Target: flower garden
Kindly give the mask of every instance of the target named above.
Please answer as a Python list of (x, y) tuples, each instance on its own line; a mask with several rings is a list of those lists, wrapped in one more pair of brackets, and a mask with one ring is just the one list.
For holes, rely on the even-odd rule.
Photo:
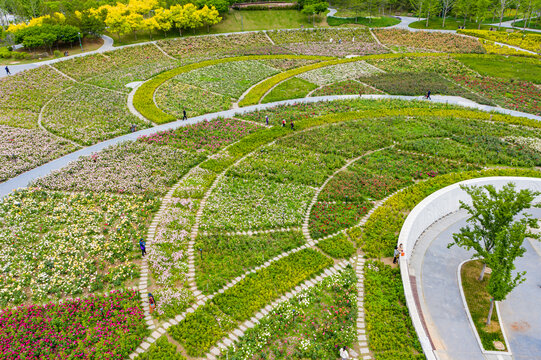
[[(449, 34), (356, 28), (287, 30), (172, 39), (61, 61), (0, 80), (0, 92), (5, 96), (0, 108), (0, 185), (27, 171), (88, 146), (113, 138), (113, 144), (36, 178), (27, 188), (18, 190), (0, 200), (0, 358), (78, 359), (199, 359), (335, 359), (344, 345), (358, 354), (363, 347), (375, 359), (422, 359), (422, 350), (405, 305), (399, 270), (387, 264), (405, 218), (414, 206), (436, 190), (465, 179), (504, 175), (541, 177), (541, 126), (536, 120), (473, 110), (453, 105), (424, 101), (349, 99), (275, 105), (262, 109), (260, 104), (289, 99), (333, 95), (383, 94), (420, 96), (425, 93), (458, 96), (477, 102), (538, 115), (541, 92), (534, 82), (482, 75), (462, 61), (459, 54), (486, 52), (477, 39)], [(115, 138), (128, 134), (132, 125), (146, 133), (118, 142)], [(357, 336), (361, 318), (367, 329), (362, 341)], [(362, 275), (351, 265), (364, 256)], [(150, 131), (156, 124), (173, 123), (166, 130)], [(148, 308), (148, 293), (153, 293), (156, 309)], [(133, 94), (127, 83), (144, 82)], [(172, 123), (182, 118), (184, 109), (191, 121)], [(146, 255), (142, 255), (139, 240), (146, 241)], [(232, 109), (222, 117), (210, 114)], [(364, 295), (357, 292), (364, 282)]]

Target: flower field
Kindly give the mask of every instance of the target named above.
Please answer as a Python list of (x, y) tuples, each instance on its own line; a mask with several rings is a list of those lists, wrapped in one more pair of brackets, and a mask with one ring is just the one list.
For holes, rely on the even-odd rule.
[(165, 319), (173, 317), (183, 312), (195, 299), (189, 288), (185, 287), (186, 275), (188, 271), (187, 252), (191, 228), (195, 222), (195, 214), (198, 208), (198, 200), (173, 198), (171, 206), (167, 210), (157, 229), (155, 237), (148, 251), (148, 260), (154, 279), (154, 288), (153, 292), (159, 305), (156, 309), (155, 316)]
[(272, 258), (282, 253), (301, 246), (306, 242), (301, 232), (274, 232), (272, 233), (261, 233), (250, 235), (220, 235), (200, 236), (197, 240), (195, 248), (203, 250), (201, 256), (196, 257), (196, 281), (199, 289), (208, 294), (216, 292), (228, 282), (250, 269), (260, 265)]
[(202, 230), (211, 231), (217, 230), (236, 231), (279, 228), (296, 226), (300, 226), (309, 202), (314, 194), (314, 190), (308, 186), (290, 183), (284, 184), (268, 180), (258, 179), (249, 179), (227, 176), (224, 181), (219, 184), (208, 200), (208, 204), (203, 214), (201, 228)]
[(406, 56), (394, 58), (370, 59), (366, 60), (366, 62), (375, 66), (386, 72), (395, 73), (433, 73), (449, 75), (475, 75), (475, 72), (450, 55), (444, 56)]
[[(39, 129), (26, 129), (0, 125), (0, 182), (7, 180), (23, 172), (31, 169), (77, 149), (77, 147), (65, 140), (60, 139), (46, 132)], [(38, 153), (36, 147), (41, 150)]]
[(162, 195), (166, 193), (168, 188), (172, 185), (193, 166), (204, 159), (204, 155), (167, 146), (158, 146), (140, 141), (135, 142), (126, 142), (107, 148), (100, 152), (86, 157), (82, 157), (64, 168), (36, 181), (34, 185), (50, 189), (66, 191), (88, 191), (122, 193), (149, 193)]
[(188, 150), (188, 151), (207, 152), (213, 153), (225, 146), (230, 144), (251, 133), (261, 130), (260, 126), (245, 122), (233, 119), (216, 119), (218, 120), (205, 121), (192, 125), (181, 127), (177, 129), (163, 132), (159, 132), (148, 136), (141, 136), (139, 140), (146, 143), (158, 145), (167, 145), (171, 147)]
[(497, 32), (485, 30), (472, 30), (468, 29), (457, 31), (460, 33), (485, 39), (497, 42), (504, 43), (528, 50), (538, 53), (541, 51), (541, 35), (537, 34), (523, 34), (519, 32)]
[(84, 299), (69, 300), (59, 304), (34, 305), (3, 309), (0, 313), (0, 357), (8, 359), (64, 359), (73, 358), (88, 359), (103, 358), (120, 360), (126, 358), (135, 348), (137, 344), (149, 333), (144, 322), (144, 314), (140, 307), (139, 292), (131, 290), (112, 292), (106, 296), (90, 296)]
[(390, 73), (361, 78), (362, 81), (387, 93), (397, 95), (408, 95), (412, 96), (421, 95), (425, 95), (429, 89), (432, 95), (451, 95), (460, 96), (474, 101), (478, 103), (492, 105), (492, 101), (471, 91), (458, 86), (449, 80), (435, 73), (415, 73), (403, 72), (405, 73), (388, 74)]
[(304, 185), (317, 186), (323, 183), (327, 177), (331, 175), (334, 171), (344, 165), (344, 159), (339, 156), (331, 154), (324, 154), (315, 152), (276, 145), (271, 145), (262, 148), (258, 151), (250, 155), (243, 161), (235, 167), (231, 169), (228, 173), (240, 178), (260, 180), (266, 180), (284, 184), (293, 183)]
[(4, 274), (0, 279), (0, 304), (3, 306), (20, 304), (28, 301), (43, 302), (51, 298), (60, 298), (71, 295), (84, 294), (123, 285), (138, 278), (138, 267), (134, 260), (138, 258), (137, 240), (146, 232), (147, 224), (157, 207), (157, 199), (140, 196), (128, 196), (87, 193), (68, 193), (52, 192), (34, 189), (20, 191), (12, 194), (0, 204), (0, 217), (3, 221), (0, 227), (0, 239), (4, 254), (0, 259), (0, 264)]
[(37, 127), (38, 116), (41, 109), (49, 99), (67, 88), (74, 83), (49, 67), (44, 66), (31, 71), (27, 71), (8, 77), (0, 79), (0, 94), (2, 94), (2, 101), (0, 104), (0, 124), (14, 127), (29, 128)]
[(319, 29), (293, 30), (283, 30), (269, 31), (268, 34), (275, 44), (297, 43), (318, 42), (330, 42), (331, 38), (336, 44), (341, 38), (343, 42), (357, 42), (366, 43), (375, 41), (368, 30), (361, 28), (333, 29), (317, 28)]
[(191, 71), (177, 76), (177, 79), (181, 82), (190, 84), (217, 93), (227, 95), (233, 98), (238, 98), (252, 85), (266, 78), (279, 72), (277, 69), (272, 68), (257, 61), (242, 61), (238, 62), (222, 63)]
[(356, 327), (355, 322), (357, 315), (356, 276), (352, 268), (346, 268), (345, 270), (324, 280), (315, 286), (302, 292), (291, 300), (281, 303), (234, 344), (229, 347), (219, 358), (220, 360), (231, 359), (308, 359), (312, 358), (323, 359), (337, 359), (338, 347), (352, 346), (356, 337)]
[[(453, 34), (382, 29), (373, 33), (394, 52), (379, 44), (365, 27), (282, 30), (169, 39), (61, 61), (0, 79), (0, 183), (82, 147), (129, 133), (132, 124), (139, 130), (154, 126), (129, 112), (128, 98), (142, 115), (159, 125), (181, 118), (184, 108), (190, 118), (239, 107), (238, 114), (142, 136), (132, 142), (121, 142), (73, 162), (0, 199), (0, 359), (190, 359), (215, 355), (221, 359), (337, 359), (338, 347), (369, 348), (371, 357), (382, 360), (420, 359), (424, 356), (406, 308), (399, 271), (387, 265), (402, 226), (413, 207), (436, 190), (463, 180), (488, 176), (541, 176), (541, 127), (537, 120), (466, 109), (456, 105), (419, 101), (353, 99), (277, 106), (246, 112), (245, 105), (306, 97), (347, 94), (394, 94), (420, 96), (426, 93), (451, 95), (540, 115), (540, 93), (534, 71), (521, 78), (511, 65), (498, 70), (491, 55), (459, 55), (455, 53), (486, 53), (480, 40)], [(363, 278), (349, 266), (331, 276), (327, 268), (361, 255), (367, 258)], [(357, 326), (365, 328), (357, 311), (364, 303), (367, 339), (358, 337)], [(148, 291), (154, 295), (157, 306), (151, 315), (144, 304)], [(132, 97), (126, 83), (146, 81)], [(137, 242), (147, 239), (145, 262)], [(537, 64), (533, 58), (524, 63), (525, 71)], [(289, 54), (285, 56), (239, 56), (253, 54)], [(278, 304), (276, 300), (287, 294), (287, 301)], [(219, 355), (215, 347), (225, 347)]]
[(93, 86), (83, 85), (75, 85), (49, 104), (45, 109), (43, 119), (43, 126), (50, 131), (58, 135), (84, 145), (88, 145), (111, 138), (128, 133), (132, 124), (136, 124), (138, 129), (149, 128), (151, 124), (140, 119), (129, 112), (127, 105), (127, 96), (108, 90), (104, 90)]
[(268, 46), (272, 45), (264, 33), (248, 33), (212, 36), (190, 37), (171, 40), (160, 40), (158, 44), (164, 51), (173, 56), (178, 58), (189, 57), (196, 57), (200, 59), (207, 59), (236, 53), (245, 49), (257, 48), (263, 46)]
[(156, 63), (166, 64), (172, 61), (165, 55), (153, 44), (137, 46), (123, 48), (119, 50), (96, 54), (88, 56), (77, 57), (67, 61), (55, 62), (54, 67), (79, 81), (113, 72), (120, 70), (127, 70), (141, 66), (147, 66), (147, 70), (152, 66), (156, 66)]
[(433, 50), (440, 52), (457, 53), (484, 53), (485, 51), (481, 44), (475, 39), (465, 37), (453, 34), (447, 33), (430, 32), (422, 31), (412, 32), (407, 30), (397, 29), (377, 29), (373, 32), (383, 44), (390, 45), (404, 46), (412, 50), (420, 49)]
[(353, 42), (343, 41), (340, 45), (335, 40), (333, 43), (329, 42), (318, 42), (296, 43), (286, 43), (282, 45), (284, 49), (287, 49), (296, 54), (309, 55), (336, 56), (341, 56), (341, 57), (353, 54), (358, 55), (366, 55), (387, 53), (389, 51), (375, 42), (363, 42), (357, 41)]
[(155, 94), (155, 100), (158, 107), (180, 119), (183, 117), (183, 110), (186, 110), (188, 118), (229, 109), (231, 106), (231, 98), (190, 85), (184, 84), (180, 82), (176, 79), (172, 79), (161, 86)]
[(452, 78), (458, 83), (477, 92), (482, 95), (497, 102), (504, 107), (525, 112), (532, 113), (537, 115), (541, 114), (541, 89), (533, 83), (527, 82), (498, 79), (489, 77), (456, 76)]
[(321, 86), (354, 78), (362, 77), (384, 72), (362, 61), (358, 61), (350, 63), (340, 64), (308, 71), (297, 76), (298, 77)]

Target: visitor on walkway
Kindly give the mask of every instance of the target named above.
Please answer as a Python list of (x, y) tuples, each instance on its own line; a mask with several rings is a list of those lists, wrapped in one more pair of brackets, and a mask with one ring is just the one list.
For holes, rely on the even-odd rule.
[(7, 75), (11, 75), (10, 71), (7, 65), (5, 68), (5, 70)]
[(431, 92), (429, 89), (426, 95), (426, 99), (431, 100)]
[(142, 254), (142, 256), (145, 256), (146, 254), (146, 244), (143, 239), (142, 237), (139, 242), (140, 247)]
[(269, 126), (269, 118), (267, 114), (266, 117), (266, 126)]
[(132, 124), (130, 128), (130, 132), (132, 133), (136, 132), (136, 125), (134, 124)]
[(183, 109), (183, 120), (187, 120), (187, 114), (185, 109)]
[(398, 250), (398, 246), (395, 246), (394, 249), (393, 264), (396, 264), (398, 260), (400, 255), (400, 251)]
[(284, 118), (282, 121), (282, 127), (285, 127), (286, 125), (286, 121)]
[(348, 360), (350, 359), (349, 354), (346, 348), (347, 347), (344, 347), (340, 349), (340, 356), (342, 360)]
[(340, 45), (342, 42), (342, 40), (340, 38), (338, 42)]
[(150, 293), (148, 293), (149, 305), (149, 310), (150, 314), (152, 314), (156, 307), (156, 303), (154, 298), (152, 294)]
[(294, 123), (292, 119), (290, 123), (291, 129), (292, 130), (294, 130)]

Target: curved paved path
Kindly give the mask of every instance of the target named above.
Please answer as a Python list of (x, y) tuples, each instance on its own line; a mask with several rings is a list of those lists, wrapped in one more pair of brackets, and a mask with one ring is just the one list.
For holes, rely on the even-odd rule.
[[(97, 50), (85, 52), (78, 54), (68, 56), (39, 62), (17, 65), (8, 65), (9, 68), (12, 75), (27, 70), (33, 69), (41, 66), (54, 64), (55, 63), (68, 60), (75, 58), (104, 52), (109, 51), (115, 49), (113, 46), (114, 40), (110, 37), (105, 35), (101, 35), (102, 39), (104, 40), (104, 44)], [(0, 71), (0, 79), (7, 76), (3, 68), (1, 73)]]
[[(87, 156), (93, 153), (100, 151), (106, 147), (117, 144), (124, 141), (135, 141), (139, 136), (152, 134), (159, 131), (163, 131), (201, 122), (207, 120), (212, 120), (221, 117), (233, 117), (237, 114), (241, 114), (257, 110), (262, 110), (279, 105), (292, 105), (298, 103), (310, 103), (324, 101), (351, 99), (395, 99), (411, 101), (425, 101), (422, 96), (375, 95), (363, 95), (360, 97), (357, 95), (336, 95), (334, 96), (326, 96), (295, 99), (263, 104), (254, 105), (237, 109), (233, 109), (191, 118), (185, 121), (180, 120), (120, 136), (112, 139), (101, 142), (74, 152), (23, 173), (7, 181), (0, 184), (0, 199), (17, 189), (26, 187), (33, 181), (65, 166), (83, 156)], [(488, 112), (494, 112), (516, 116), (520, 116), (541, 121), (541, 116), (534, 115), (511, 110), (478, 104), (470, 100), (455, 96), (447, 96), (433, 95), (431, 101), (437, 103), (444, 103), (462, 106)]]
[[(541, 297), (541, 266), (541, 254), (535, 251), (528, 240), (524, 244), (527, 250), (525, 256), (516, 262), (518, 271), (527, 270), (526, 282), (518, 286), (499, 306), (513, 356), (499, 355), (495, 356), (483, 354), (476, 340), (465, 310), (458, 285), (457, 270), (460, 263), (471, 258), (472, 252), (457, 247), (447, 248), (447, 244), (451, 242), (452, 234), (458, 232), (460, 228), (466, 225), (467, 214), (463, 209), (445, 217), (432, 225), (419, 239), (410, 260), (410, 273), (417, 276), (417, 290), (427, 327), (439, 358), (447, 360), (479, 359), (500, 360), (513, 358), (519, 360), (541, 360), (541, 310), (531, 311), (539, 308)], [(541, 209), (533, 209), (529, 212), (541, 219)]]

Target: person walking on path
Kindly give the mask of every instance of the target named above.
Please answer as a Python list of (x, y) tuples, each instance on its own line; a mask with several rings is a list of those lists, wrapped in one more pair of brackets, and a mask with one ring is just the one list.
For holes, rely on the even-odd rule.
[(139, 242), (140, 247), (142, 254), (142, 256), (145, 256), (146, 254), (146, 244), (142, 238), (141, 238)]
[(426, 95), (426, 99), (431, 100), (430, 94), (431, 96), (431, 92), (429, 89)]
[(11, 75), (10, 71), (7, 65), (5, 68), (5, 70), (7, 75)]
[(294, 130), (294, 123), (292, 119), (290, 123), (291, 129), (292, 130)]
[(285, 127), (286, 125), (286, 121), (284, 118), (282, 121), (282, 127)]
[(266, 126), (269, 126), (269, 118), (267, 114), (266, 117)]
[(397, 246), (395, 246), (394, 249), (393, 265), (394, 264), (396, 264), (398, 260), (400, 255), (400, 251), (399, 251)]
[(183, 109), (183, 120), (187, 120), (187, 114), (185, 109)]
[(350, 359), (349, 354), (345, 346), (344, 347), (340, 349), (340, 356), (342, 360), (348, 360)]
[(154, 311), (156, 307), (156, 303), (154, 298), (152, 294), (150, 293), (148, 293), (149, 305), (149, 311), (151, 315)]

